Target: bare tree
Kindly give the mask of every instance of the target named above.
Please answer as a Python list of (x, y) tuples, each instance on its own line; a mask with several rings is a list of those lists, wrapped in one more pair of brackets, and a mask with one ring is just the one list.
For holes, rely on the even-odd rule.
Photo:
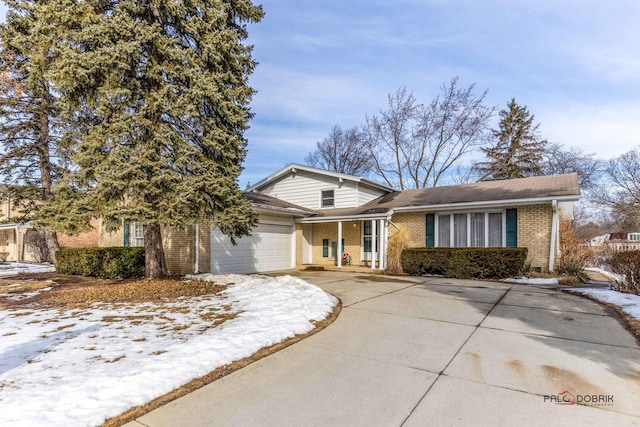
[(594, 189), (594, 200), (611, 211), (612, 216), (622, 223), (626, 224), (626, 227), (640, 225), (640, 148), (636, 148), (616, 158), (611, 159), (605, 169), (605, 174), (606, 180)]
[(351, 128), (343, 131), (340, 126), (335, 125), (327, 137), (316, 143), (316, 150), (310, 153), (305, 159), (306, 163), (315, 167), (331, 171), (352, 175), (366, 175), (372, 170), (372, 160), (370, 151), (363, 133), (356, 127)]
[(542, 172), (547, 175), (560, 174), (575, 172), (578, 174), (578, 178), (581, 189), (589, 191), (597, 186), (602, 175), (604, 167), (604, 162), (596, 158), (594, 153), (584, 153), (578, 148), (574, 147), (567, 149), (561, 144), (557, 143), (552, 143), (547, 146), (543, 155)]
[(364, 127), (374, 166), (374, 171), (388, 184), (402, 189), (431, 187), (437, 186), (451, 168), (465, 156), (486, 141), (488, 124), (495, 111), (495, 107), (488, 107), (483, 104), (487, 91), (478, 96), (474, 92), (475, 83), (465, 89), (458, 89), (458, 77), (454, 77), (448, 85), (441, 86), (441, 93), (428, 105), (419, 104), (413, 93), (403, 88), (388, 96), (388, 107), (374, 116), (367, 116)]

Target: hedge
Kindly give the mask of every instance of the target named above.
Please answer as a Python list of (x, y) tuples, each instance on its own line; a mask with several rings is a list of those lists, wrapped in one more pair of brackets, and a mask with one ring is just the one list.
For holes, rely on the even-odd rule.
[(527, 256), (527, 248), (413, 248), (402, 251), (402, 259), (403, 269), (406, 274), (417, 276), (428, 275), (441, 275), (447, 277), (466, 279), (474, 278), (481, 279), (501, 279), (521, 275)]
[(56, 252), (56, 268), (59, 273), (73, 275), (79, 275), (109, 279), (120, 278), (143, 277), (145, 272), (145, 261), (144, 248), (140, 247), (108, 247), (102, 248), (63, 249)]

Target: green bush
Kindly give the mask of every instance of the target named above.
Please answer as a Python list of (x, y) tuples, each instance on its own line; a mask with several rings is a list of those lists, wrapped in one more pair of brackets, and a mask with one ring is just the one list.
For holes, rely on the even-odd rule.
[(523, 269), (527, 255), (527, 248), (413, 248), (404, 250), (402, 254), (402, 260), (404, 272), (410, 275), (418, 276), (425, 275), (441, 275), (447, 277), (467, 279), (473, 278), (482, 279), (500, 279), (517, 276)]
[(620, 280), (615, 282), (614, 286), (617, 291), (640, 295), (640, 250), (635, 250), (631, 251), (627, 251), (613, 252), (607, 255), (603, 261), (606, 268), (612, 273), (620, 277)]
[(109, 247), (103, 248), (63, 249), (56, 252), (56, 268), (58, 272), (63, 274), (78, 275), (110, 279), (117, 278), (144, 277), (145, 268), (145, 261), (144, 248), (140, 247)]

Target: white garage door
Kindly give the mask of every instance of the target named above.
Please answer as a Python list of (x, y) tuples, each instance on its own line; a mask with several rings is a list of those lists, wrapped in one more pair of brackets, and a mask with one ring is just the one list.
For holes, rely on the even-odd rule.
[(289, 225), (259, 223), (250, 236), (236, 239), (237, 246), (233, 246), (229, 238), (225, 236), (217, 229), (211, 231), (211, 273), (248, 273), (274, 271), (293, 268), (293, 235), (294, 229), (293, 224)]

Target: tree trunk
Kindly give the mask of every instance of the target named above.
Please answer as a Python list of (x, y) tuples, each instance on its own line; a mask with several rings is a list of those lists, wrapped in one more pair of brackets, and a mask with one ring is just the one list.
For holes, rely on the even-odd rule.
[(46, 244), (48, 249), (47, 253), (49, 258), (45, 261), (55, 264), (55, 254), (60, 248), (56, 233), (51, 231), (43, 231)]
[(162, 243), (160, 224), (150, 224), (145, 226), (144, 238), (145, 258), (145, 277), (148, 279), (157, 279), (165, 277), (167, 272), (165, 258)]
[[(50, 203), (54, 200), (54, 196), (51, 190), (52, 184), (52, 169), (50, 155), (50, 123), (49, 116), (51, 113), (51, 95), (48, 81), (43, 79), (41, 83), (43, 87), (43, 93), (41, 99), (41, 108), (39, 114), (39, 135), (36, 143), (36, 147), (39, 157), (39, 162), (42, 193), (43, 198), (46, 203)], [(47, 262), (55, 263), (55, 252), (60, 249), (56, 232), (44, 230), (43, 233), (47, 248)]]

